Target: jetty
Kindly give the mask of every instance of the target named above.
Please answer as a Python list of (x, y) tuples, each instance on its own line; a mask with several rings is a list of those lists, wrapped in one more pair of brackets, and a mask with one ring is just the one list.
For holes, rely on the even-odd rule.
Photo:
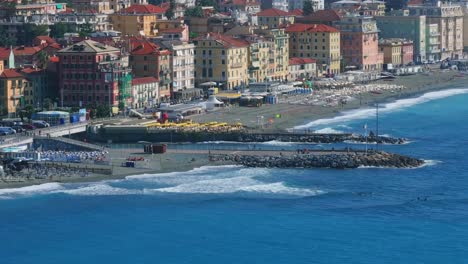
[(282, 168), (325, 168), (346, 169), (362, 167), (408, 168), (414, 168), (422, 166), (425, 162), (422, 160), (398, 154), (381, 151), (334, 151), (326, 150), (322, 151), (305, 152), (301, 151), (293, 152), (281, 152), (277, 153), (271, 152), (262, 152), (256, 151), (232, 153), (210, 153), (210, 161), (217, 162), (228, 162), (249, 167)]

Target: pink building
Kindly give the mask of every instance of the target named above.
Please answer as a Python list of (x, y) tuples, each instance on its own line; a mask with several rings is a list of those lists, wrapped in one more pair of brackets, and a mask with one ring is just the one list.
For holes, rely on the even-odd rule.
[(402, 64), (406, 65), (412, 62), (413, 62), (414, 52), (414, 46), (412, 41), (404, 41), (402, 44)]
[(376, 21), (371, 17), (350, 15), (344, 17), (339, 21), (335, 22), (334, 26), (340, 30), (341, 34), (341, 52), (343, 60), (342, 63), (346, 69), (358, 69), (366, 71), (379, 71), (382, 69), (383, 61), (383, 54), (379, 51), (378, 34), (379, 32), (377, 28)]

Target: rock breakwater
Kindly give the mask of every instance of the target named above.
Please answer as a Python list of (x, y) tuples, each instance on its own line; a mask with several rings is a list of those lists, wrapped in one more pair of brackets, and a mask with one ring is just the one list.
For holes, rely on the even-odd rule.
[(399, 138), (379, 136), (374, 136), (376, 135), (366, 137), (362, 135), (352, 134), (307, 134), (279, 133), (266, 134), (254, 133), (250, 134), (248, 133), (244, 133), (239, 135), (237, 141), (242, 142), (265, 142), (274, 140), (284, 142), (293, 142), (316, 143), (340, 143), (344, 142), (361, 143), (366, 143), (391, 144), (395, 145), (408, 143), (408, 140), (404, 138)]
[(379, 151), (381, 152), (371, 152), (367, 153), (363, 152), (338, 153), (318, 154), (313, 153), (305, 154), (281, 155), (262, 156), (256, 155), (221, 154), (211, 156), (211, 161), (228, 161), (249, 167), (260, 167), (291, 168), (335, 168), (340, 169), (364, 167), (382, 167), (405, 168), (413, 168), (418, 167), (424, 164), (423, 160), (397, 154), (390, 153)]

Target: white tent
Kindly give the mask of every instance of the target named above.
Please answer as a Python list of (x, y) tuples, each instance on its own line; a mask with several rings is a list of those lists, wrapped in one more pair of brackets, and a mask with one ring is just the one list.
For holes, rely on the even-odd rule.
[(223, 102), (218, 100), (214, 95), (210, 95), (206, 103), (206, 109), (208, 110), (212, 110), (217, 107), (223, 107), (224, 105), (224, 103)]

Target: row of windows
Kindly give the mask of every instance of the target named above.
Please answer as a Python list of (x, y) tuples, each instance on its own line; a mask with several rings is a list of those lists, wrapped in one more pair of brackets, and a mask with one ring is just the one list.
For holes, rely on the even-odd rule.
[[(93, 102), (97, 102), (108, 103), (109, 99), (109, 97), (107, 96), (102, 97), (98, 96), (94, 96), (88, 95), (87, 97), (82, 95), (78, 96), (79, 95), (65, 95), (64, 97), (64, 101), (69, 101), (76, 102), (76, 100), (82, 101), (84, 104)], [(118, 100), (118, 96), (116, 96), (115, 100)], [(87, 99), (87, 101), (83, 100), (86, 99)]]
[(66, 74), (62, 74), (62, 78), (65, 80), (74, 80), (72, 79), (79, 80), (96, 80), (99, 76), (94, 73), (93, 74), (83, 73), (84, 74), (79, 73), (71, 74), (72, 73), (68, 73)]
[[(92, 91), (93, 90), (93, 86), (92, 85), (88, 85), (86, 86), (82, 84), (78, 85), (74, 84), (68, 85), (69, 84), (64, 84), (63, 87), (64, 90), (69, 90), (67, 89), (74, 90), (85, 90), (86, 87), (88, 91)], [(97, 84), (94, 86), (94, 90), (100, 90), (100, 86), (101, 85)], [(103, 86), (105, 91), (109, 90), (109, 86), (107, 84)]]

